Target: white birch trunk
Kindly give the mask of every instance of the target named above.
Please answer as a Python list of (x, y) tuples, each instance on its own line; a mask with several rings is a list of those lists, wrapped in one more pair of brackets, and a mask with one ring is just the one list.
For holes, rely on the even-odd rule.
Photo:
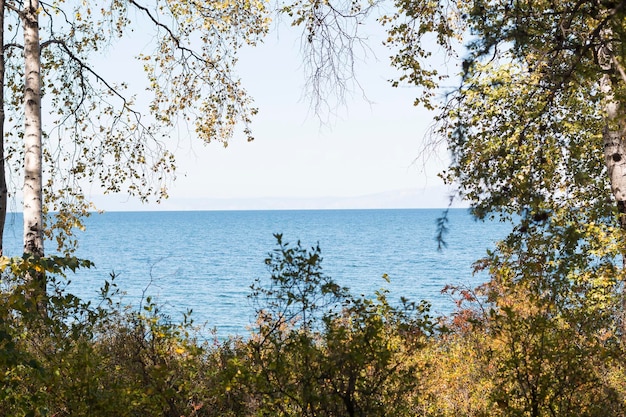
[(5, 160), (4, 147), (4, 123), (5, 119), (4, 92), (5, 68), (5, 60), (3, 51), (4, 39), (4, 20), (5, 2), (4, 0), (0, 0), (0, 256), (3, 256), (3, 234), (5, 226), (7, 207), (7, 200), (8, 194), (6, 182)]
[(37, 256), (44, 256), (43, 239), (42, 181), (42, 141), (41, 118), (41, 72), (40, 45), (38, 21), (39, 5), (38, 0), (28, 0), (25, 4), (23, 17), (24, 37), (25, 83), (25, 121), (24, 142), (25, 146), (24, 169), (25, 173), (23, 191), (24, 205), (23, 209), (24, 225), (24, 252)]
[(616, 202), (618, 208), (620, 225), (626, 229), (626, 151), (624, 117), (622, 115), (622, 109), (618, 102), (614, 99), (612, 82), (608, 75), (604, 75), (601, 81), (601, 88), (607, 101), (605, 106), (606, 122), (603, 133), (604, 155), (611, 186), (611, 190)]
[[(605, 104), (605, 126), (603, 132), (604, 155), (612, 192), (615, 199), (618, 211), (618, 221), (623, 233), (626, 233), (626, 116), (624, 112), (624, 107), (615, 96), (616, 86), (613, 84), (619, 80), (621, 68), (615, 66), (619, 65), (615, 60), (609, 43), (598, 49), (598, 62), (605, 73), (600, 81), (600, 88), (604, 96)], [(619, 321), (618, 325), (621, 330), (622, 341), (626, 342), (626, 283), (623, 279), (626, 272), (626, 250), (622, 249), (622, 267), (621, 310), (618, 315)], [(606, 39), (610, 39), (607, 32)]]
[[(22, 17), (24, 30), (25, 106), (25, 119), (24, 142), (25, 147), (24, 164), (23, 209), (24, 231), (24, 253), (39, 257), (44, 257), (43, 236), (42, 147), (41, 98), (41, 70), (40, 47), (38, 20), (39, 4), (38, 0), (26, 0)], [(32, 284), (32, 289), (37, 311), (43, 315), (47, 315), (46, 288), (46, 278), (44, 273), (38, 272), (31, 272), (24, 278)]]

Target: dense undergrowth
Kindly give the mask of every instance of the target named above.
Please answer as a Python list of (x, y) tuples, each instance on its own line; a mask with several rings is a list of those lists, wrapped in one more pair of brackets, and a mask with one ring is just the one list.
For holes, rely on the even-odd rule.
[(571, 297), (560, 303), (553, 294), (563, 289), (545, 280), (541, 290), (505, 276), (503, 264), (489, 264), (492, 280), (478, 289), (449, 288), (458, 300), (458, 309), (449, 317), (431, 317), (427, 303), (389, 302), (386, 291), (380, 290), (374, 298), (355, 297), (322, 272), (320, 248), (286, 244), (278, 234), (278, 246), (266, 260), (270, 277), (253, 282), (250, 295), (257, 309), (257, 320), (248, 337), (203, 343), (188, 316), (178, 323), (168, 319), (148, 297), (139, 312), (119, 304), (114, 278), (105, 283), (99, 304), (82, 301), (63, 290), (63, 280), (51, 280), (44, 314), (35, 307), (43, 300), (35, 300), (16, 272), (5, 270), (0, 303), (0, 416), (456, 416), (614, 416), (626, 414), (625, 364), (618, 315), (619, 300), (608, 291), (596, 301)]

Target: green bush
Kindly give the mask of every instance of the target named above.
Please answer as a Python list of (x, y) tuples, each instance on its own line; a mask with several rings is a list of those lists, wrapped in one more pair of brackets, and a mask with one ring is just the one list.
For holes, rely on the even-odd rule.
[(257, 395), (258, 413), (262, 415), (305, 416), (355, 416), (410, 415), (417, 400), (416, 395), (424, 365), (412, 360), (413, 353), (425, 344), (434, 326), (428, 314), (428, 305), (404, 303), (401, 307), (394, 307), (388, 302), (384, 291), (378, 292), (375, 299), (356, 298), (321, 272), (321, 250), (317, 247), (306, 250), (299, 242), (294, 246), (284, 243), (281, 235), (276, 235), (278, 247), (266, 260), (270, 273), (270, 280), (265, 286), (260, 279), (254, 284), (252, 297), (258, 307), (257, 326), (247, 345), (250, 359), (245, 365), (252, 370), (248, 384)]

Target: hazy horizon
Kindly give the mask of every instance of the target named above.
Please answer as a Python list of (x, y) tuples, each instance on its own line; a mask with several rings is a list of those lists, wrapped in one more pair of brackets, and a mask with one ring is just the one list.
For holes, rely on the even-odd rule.
[[(314, 210), (337, 209), (426, 209), (447, 208), (450, 204), (449, 193), (445, 187), (428, 187), (424, 188), (405, 189), (349, 196), (325, 196), (321, 197), (287, 196), (231, 197), (178, 197), (165, 200), (161, 203), (143, 204), (135, 199), (119, 195), (108, 195), (92, 197), (97, 209), (105, 211), (191, 211), (214, 210)], [(452, 207), (467, 207), (463, 202), (455, 201)]]

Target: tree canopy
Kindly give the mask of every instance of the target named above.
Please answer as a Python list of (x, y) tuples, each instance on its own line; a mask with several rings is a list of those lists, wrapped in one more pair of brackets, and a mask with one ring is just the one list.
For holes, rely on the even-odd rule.
[[(55, 236), (60, 250), (71, 250), (73, 246), (66, 239), (72, 227), (81, 225), (81, 219), (91, 207), (81, 187), (88, 183), (94, 183), (106, 192), (125, 191), (143, 200), (154, 196), (157, 200), (167, 196), (167, 185), (176, 167), (175, 160), (167, 145), (174, 126), (186, 123), (200, 140), (227, 143), (233, 137), (236, 125), (240, 124), (249, 141), (252, 137), (248, 125), (256, 110), (236, 74), (236, 51), (243, 45), (256, 43), (267, 31), (268, 13), (264, 2), (212, 2), (207, 5), (195, 2), (164, 2), (114, 1), (101, 6), (86, 1), (23, 2), (3, 1), (3, 72), (5, 91), (2, 109), (5, 117), (4, 153), (2, 157), (7, 170), (11, 196), (20, 186), (25, 154), (23, 125), (32, 126), (44, 136), (36, 158), (40, 158), (42, 186), (25, 185), (24, 192), (33, 189), (43, 196), (42, 213), (55, 213), (54, 217), (46, 216), (45, 225), (39, 220), (39, 235)], [(102, 65), (102, 57), (121, 46), (128, 48), (133, 32), (141, 32), (151, 43), (139, 47), (134, 54), (145, 72), (147, 89), (139, 99), (125, 82), (115, 82), (108, 77), (109, 72)], [(39, 102), (44, 111), (36, 112), (37, 123), (33, 124), (24, 112), (25, 104)], [(23, 84), (30, 79), (40, 90)], [(26, 66), (33, 62), (38, 62), (35, 70)], [(41, 79), (31, 78), (36, 73)], [(6, 211), (6, 198), (2, 205)]]
[[(604, 150), (609, 147), (607, 135), (618, 125), (622, 116), (609, 110), (623, 102), (624, 6), (622, 2), (582, 1), (529, 1), (413, 2), (398, 2), (399, 13), (386, 21), (390, 24), (390, 45), (400, 45), (392, 62), (406, 73), (400, 80), (429, 88), (438, 86), (434, 79), (438, 74), (426, 67), (422, 59), (430, 54), (417, 44), (431, 32), (448, 53), (460, 55), (460, 84), (441, 101), (435, 139), (445, 140), (454, 159), (449, 172), (444, 174), (444, 179), (457, 182), (461, 196), (471, 202), (475, 213), (480, 219), (493, 212), (520, 215), (526, 223), (558, 208), (570, 208), (584, 218), (606, 219), (614, 209), (606, 203), (612, 183), (617, 202), (622, 200), (615, 176), (606, 175), (613, 171), (611, 160), (620, 158), (613, 152), (605, 162)], [(456, 40), (464, 42), (464, 49), (454, 45)]]

